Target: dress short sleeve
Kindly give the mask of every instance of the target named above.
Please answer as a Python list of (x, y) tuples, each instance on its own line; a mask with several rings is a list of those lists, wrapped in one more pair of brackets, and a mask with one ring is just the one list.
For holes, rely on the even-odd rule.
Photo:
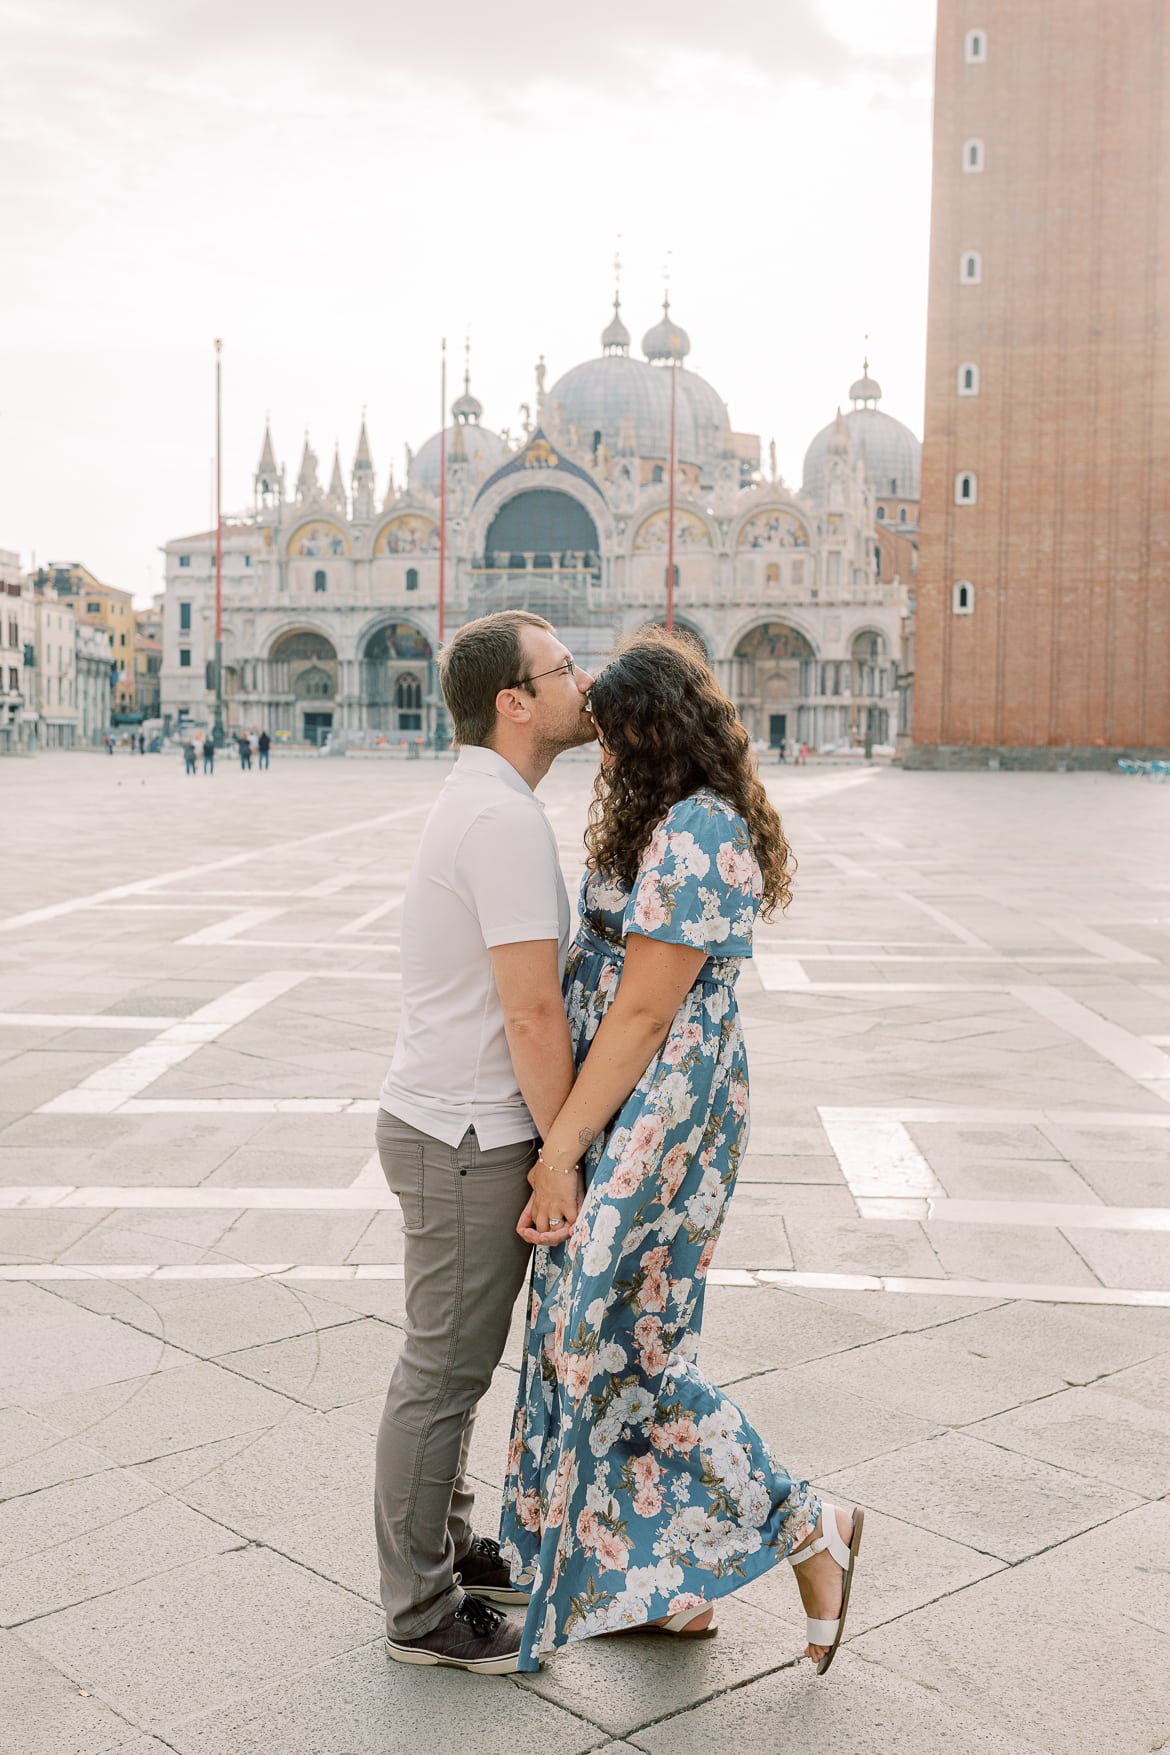
[(711, 793), (701, 792), (679, 801), (662, 820), (645, 849), (624, 915), (622, 932), (703, 949), (715, 958), (750, 957), (753, 926), (762, 894), (762, 880), (744, 819)]

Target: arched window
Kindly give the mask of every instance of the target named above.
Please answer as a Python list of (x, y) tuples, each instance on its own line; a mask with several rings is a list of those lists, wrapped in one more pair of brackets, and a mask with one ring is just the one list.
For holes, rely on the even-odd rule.
[(765, 582), (770, 585), (774, 585), (778, 586), (780, 583), (780, 567), (778, 562), (772, 562), (767, 564), (766, 569)]
[(957, 384), (958, 394), (962, 396), (973, 396), (979, 393), (979, 366), (972, 362), (964, 362), (958, 369), (958, 379)]
[(882, 505), (877, 508), (876, 516), (879, 521), (885, 521), (886, 515), (885, 509)]
[(980, 252), (973, 250), (963, 251), (960, 268), (961, 283), (967, 285), (980, 284), (982, 279), (982, 260)]
[(954, 582), (952, 596), (952, 605), (953, 613), (957, 615), (973, 614), (973, 602), (974, 588), (970, 581), (963, 581)]
[(404, 673), (398, 677), (395, 686), (395, 705), (398, 715), (398, 729), (404, 731), (421, 729), (422, 691), (418, 677), (412, 673)]
[(322, 569), (317, 569), (314, 573), (313, 586), (315, 593), (324, 593), (327, 588), (327, 577), (326, 572)]
[(662, 465), (655, 464), (652, 469), (651, 480), (653, 484), (659, 484), (663, 482), (664, 478), (664, 469)]
[(405, 585), (407, 591), (416, 591), (419, 586), (419, 574), (417, 568), (411, 567), (406, 570)]
[(977, 478), (973, 471), (962, 471), (957, 474), (955, 482), (955, 503), (959, 505), (972, 505), (976, 503), (977, 497)]
[(965, 59), (968, 64), (979, 64), (987, 61), (987, 32), (980, 28), (969, 30), (965, 39)]
[(985, 162), (983, 142), (979, 139), (971, 139), (964, 143), (962, 162), (962, 168), (965, 173), (978, 173), (983, 171)]
[(899, 509), (899, 522), (905, 524), (907, 521), (907, 508), (904, 506)]

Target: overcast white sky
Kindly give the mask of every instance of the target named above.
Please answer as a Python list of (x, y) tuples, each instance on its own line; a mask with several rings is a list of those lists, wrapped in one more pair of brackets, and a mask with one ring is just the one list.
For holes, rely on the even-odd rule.
[(859, 372), (866, 334), (887, 410), (921, 431), (928, 228), (933, 0), (635, 0), (566, 8), (541, 0), (328, 0), (0, 0), (0, 545), (40, 559), (75, 559), (141, 598), (162, 585), (161, 542), (207, 525), (213, 428), (213, 337), (225, 337), (225, 507), (246, 504), (268, 410), (279, 455), (294, 478), (306, 426), (327, 473), (338, 438), (347, 477), (364, 404), (379, 481), (439, 425), (438, 341), (448, 335), (455, 395), (466, 331), (486, 425), (516, 429), (542, 352), (550, 378), (595, 353), (612, 297), (612, 257), (621, 234), (624, 316), (636, 340), (657, 317), (668, 250), (673, 312), (693, 338), (689, 363), (721, 391), (738, 429), (776, 438), (781, 473), (798, 484), (804, 448)]

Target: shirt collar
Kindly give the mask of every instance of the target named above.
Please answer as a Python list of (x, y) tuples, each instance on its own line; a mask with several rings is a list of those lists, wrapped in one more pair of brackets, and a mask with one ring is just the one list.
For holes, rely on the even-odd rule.
[(484, 746), (462, 746), (455, 767), (455, 772), (460, 774), (489, 776), (501, 781), (523, 795), (540, 803), (532, 789), (512, 764), (495, 751)]

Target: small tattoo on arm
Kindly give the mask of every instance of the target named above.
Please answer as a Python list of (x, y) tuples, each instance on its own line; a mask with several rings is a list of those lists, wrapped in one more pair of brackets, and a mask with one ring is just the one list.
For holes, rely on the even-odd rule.
[(578, 1133), (578, 1141), (581, 1146), (586, 1147), (592, 1144), (596, 1137), (596, 1131), (587, 1127), (582, 1127)]

